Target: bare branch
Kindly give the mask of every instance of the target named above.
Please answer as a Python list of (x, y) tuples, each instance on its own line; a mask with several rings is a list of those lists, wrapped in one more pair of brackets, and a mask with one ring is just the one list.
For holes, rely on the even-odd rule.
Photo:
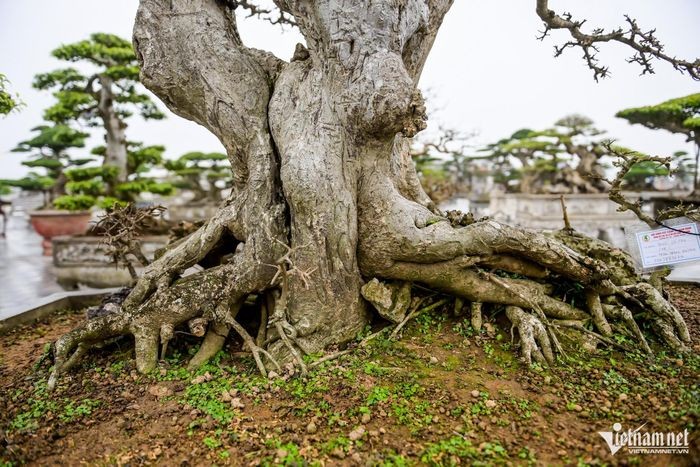
[(567, 42), (560, 46), (555, 46), (555, 57), (560, 56), (566, 49), (579, 47), (582, 51), (584, 59), (594, 74), (594, 79), (605, 78), (610, 74), (609, 68), (600, 64), (597, 58), (598, 48), (596, 44), (610, 42), (616, 42), (624, 44), (635, 50), (634, 55), (627, 59), (628, 63), (638, 63), (642, 68), (642, 74), (651, 74), (655, 72), (651, 62), (655, 59), (665, 61), (682, 73), (686, 73), (695, 80), (700, 80), (700, 57), (692, 62), (668, 55), (664, 51), (664, 46), (655, 35), (656, 29), (644, 31), (638, 25), (636, 20), (626, 15), (627, 28), (620, 27), (607, 32), (602, 28), (594, 28), (590, 34), (583, 33), (581, 29), (586, 20), (574, 20), (571, 13), (558, 14), (548, 8), (548, 0), (537, 0), (536, 10), (538, 15), (544, 22), (544, 29), (538, 38), (543, 41), (553, 29), (567, 29), (574, 40)]
[(266, 21), (274, 25), (288, 25), (296, 28), (297, 24), (293, 17), (288, 13), (280, 9), (271, 10), (257, 6), (253, 0), (219, 0), (232, 9), (241, 8), (248, 11), (247, 17), (256, 17), (264, 21)]
[(140, 209), (131, 203), (123, 207), (115, 204), (106, 214), (99, 219), (95, 228), (104, 232), (103, 243), (107, 251), (107, 255), (112, 258), (115, 264), (125, 266), (129, 271), (133, 280), (138, 279), (129, 255), (133, 255), (143, 267), (147, 266), (150, 262), (143, 253), (138, 236), (158, 222), (158, 218), (166, 209), (161, 206), (153, 206)]
[(619, 205), (618, 212), (631, 211), (642, 221), (651, 227), (665, 226), (661, 221), (676, 217), (688, 217), (692, 219), (700, 218), (700, 208), (691, 204), (680, 203), (676, 206), (663, 210), (655, 216), (650, 216), (643, 211), (641, 200), (633, 201), (626, 198), (622, 191), (622, 187), (625, 177), (635, 165), (647, 162), (655, 163), (665, 168), (672, 174), (671, 157), (652, 156), (633, 151), (618, 148), (613, 145), (612, 141), (602, 143), (609, 153), (618, 158), (612, 164), (619, 169), (615, 178), (611, 180), (607, 179), (605, 181), (610, 184), (609, 199)]

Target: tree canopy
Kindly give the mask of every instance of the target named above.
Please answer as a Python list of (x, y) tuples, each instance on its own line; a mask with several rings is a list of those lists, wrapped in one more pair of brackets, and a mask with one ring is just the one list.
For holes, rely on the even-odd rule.
[(688, 139), (696, 142), (700, 141), (700, 93), (696, 93), (687, 96), (671, 99), (658, 104), (626, 109), (617, 112), (616, 116), (624, 119), (633, 124), (640, 124), (653, 129), (663, 129), (673, 133), (679, 133), (687, 135)]
[[(493, 161), (495, 175), (498, 181), (513, 189), (526, 193), (597, 193), (605, 190), (605, 185), (600, 179), (603, 174), (603, 165), (601, 161), (608, 154), (600, 136), (605, 133), (595, 127), (592, 120), (580, 115), (568, 115), (557, 121), (552, 127), (542, 130), (520, 129), (510, 136), (487, 146), (482, 151)], [(518, 161), (515, 165), (512, 160)]]
[(66, 181), (65, 171), (71, 167), (82, 165), (91, 161), (91, 158), (73, 158), (69, 152), (70, 150), (85, 147), (85, 140), (89, 135), (63, 124), (39, 125), (31, 130), (36, 133), (31, 139), (20, 142), (11, 152), (29, 153), (29, 159), (21, 163), (33, 170), (26, 176), (18, 180), (3, 180), (2, 184), (32, 191), (42, 191), (45, 195), (45, 200), (47, 204), (66, 193), (65, 189)]
[(207, 199), (218, 202), (221, 198), (221, 190), (229, 186), (231, 182), (231, 168), (225, 153), (207, 153), (196, 151), (186, 153), (175, 160), (166, 160), (163, 165), (177, 176), (172, 183), (178, 188), (188, 190), (195, 194), (192, 201), (199, 201)]
[(94, 33), (86, 40), (60, 46), (51, 53), (55, 58), (71, 62), (85, 62), (94, 66), (93, 73), (83, 73), (72, 67), (64, 68), (36, 75), (33, 85), (36, 89), (53, 90), (57, 100), (55, 104), (46, 109), (44, 116), (46, 120), (63, 123), (79, 119), (92, 126), (102, 125), (99, 106), (101, 99), (110, 98), (102, 92), (105, 86), (113, 87), (111, 91), (116, 114), (123, 119), (130, 117), (136, 111), (145, 119), (160, 119), (164, 116), (147, 94), (139, 91), (138, 84), (139, 67), (131, 43), (115, 35), (102, 33)]
[[(616, 116), (624, 119), (633, 124), (639, 124), (652, 129), (662, 129), (673, 133), (686, 135), (688, 141), (694, 141), (696, 151), (694, 164), (689, 164), (694, 166), (694, 194), (700, 190), (700, 181), (698, 171), (700, 163), (700, 92), (686, 96), (672, 99), (654, 105), (625, 109), (617, 112)], [(688, 161), (684, 165), (689, 166)]]

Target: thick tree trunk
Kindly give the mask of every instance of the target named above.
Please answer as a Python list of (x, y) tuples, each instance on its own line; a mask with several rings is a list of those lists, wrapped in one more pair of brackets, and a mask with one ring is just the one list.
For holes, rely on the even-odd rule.
[[(234, 176), (233, 191), (213, 218), (146, 268), (119, 313), (90, 321), (58, 340), (54, 376), (71, 365), (86, 348), (107, 337), (124, 333), (135, 334), (138, 370), (147, 371), (156, 366), (159, 341), (166, 344), (175, 326), (201, 316), (211, 325), (193, 364), (200, 364), (219, 349), (230, 327), (241, 335), (265, 374), (264, 356), (282, 362), (292, 360), (304, 369), (301, 353), (311, 353), (350, 340), (369, 320), (368, 306), (360, 292), (365, 279), (412, 281), (471, 301), (475, 324), (480, 321), (481, 302), (509, 305), (508, 315), (520, 332), (527, 358), (550, 358), (547, 319), (579, 323), (590, 319), (605, 332), (608, 317), (617, 317), (635, 332), (640, 331), (626, 306), (646, 305), (668, 344), (681, 351), (688, 342), (687, 329), (674, 308), (649, 284), (638, 285), (634, 271), (592, 256), (594, 252), (609, 252), (607, 260), (615, 256), (608, 246), (558, 239), (488, 221), (455, 228), (432, 204), (421, 187), (409, 151), (409, 139), (425, 127), (425, 108), (416, 87), (425, 60), (452, 0), (384, 0), (365, 2), (350, 0), (275, 0), (279, 8), (295, 17), (309, 48), (299, 45), (290, 64), (242, 44), (229, 3), (215, 0), (141, 0), (134, 35), (143, 83), (178, 114), (208, 128), (226, 147)], [(239, 307), (248, 294), (264, 295), (261, 338), (257, 344), (235, 320)], [(579, 310), (555, 298), (546, 280), (562, 276), (586, 286), (591, 309)], [(215, 249), (233, 253), (232, 260), (183, 278), (181, 272), (205, 259)], [(527, 279), (505, 279), (491, 271), (518, 273)]]
[(114, 105), (114, 97), (112, 88), (114, 84), (112, 78), (101, 74), (98, 79), (100, 83), (98, 110), (101, 119), (105, 130), (105, 140), (106, 150), (103, 162), (103, 165), (117, 167), (118, 171), (116, 179), (117, 182), (125, 182), (128, 176), (127, 159), (127, 144), (125, 130), (127, 125), (119, 116), (116, 112)]

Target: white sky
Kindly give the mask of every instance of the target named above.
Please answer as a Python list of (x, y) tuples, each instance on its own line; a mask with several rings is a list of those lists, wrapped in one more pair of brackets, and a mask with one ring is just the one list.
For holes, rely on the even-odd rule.
[[(534, 11), (535, 0), (457, 0), (444, 23), (422, 77), (421, 86), (433, 96), (432, 106), (438, 108), (435, 121), (466, 132), (477, 131), (481, 142), (494, 141), (524, 127), (538, 129), (546, 127), (566, 114), (580, 113), (588, 116), (622, 144), (643, 151), (666, 154), (682, 149), (690, 150), (683, 137), (630, 125), (614, 116), (615, 111), (628, 107), (650, 104), (700, 91), (700, 84), (660, 63), (656, 65), (657, 75), (639, 77), (640, 68), (624, 63), (627, 52), (623, 46), (604, 47), (600, 57), (612, 70), (613, 76), (596, 85), (576, 50), (556, 59), (551, 56), (554, 40), (566, 40), (563, 31), (541, 43), (535, 39), (541, 24)], [(31, 84), (33, 75), (66, 65), (50, 57), (50, 51), (59, 45), (84, 39), (92, 32), (111, 32), (130, 39), (138, 0), (0, 0), (0, 72), (5, 73), (27, 106), (20, 112), (0, 120), (0, 178), (15, 178), (28, 171), (21, 165), (22, 155), (8, 152), (17, 142), (29, 138), (31, 128), (41, 124), (42, 110), (53, 102), (50, 94), (33, 90)], [(612, 26), (621, 24), (625, 13), (637, 18), (643, 28), (654, 27), (670, 53), (689, 59), (700, 57), (700, 2), (696, 0), (551, 0), (551, 7), (558, 11), (569, 10), (578, 18), (588, 18), (589, 25)], [(198, 125), (169, 114), (169, 118), (159, 122), (146, 122), (133, 118), (127, 130), (128, 139), (167, 146), (167, 157), (176, 157), (190, 150), (218, 151), (222, 148), (214, 137)], [(271, 51), (287, 60), (300, 38), (295, 32), (283, 33), (276, 27), (250, 19), (238, 23), (246, 44)], [(95, 135), (89, 146), (100, 144), (101, 136)]]

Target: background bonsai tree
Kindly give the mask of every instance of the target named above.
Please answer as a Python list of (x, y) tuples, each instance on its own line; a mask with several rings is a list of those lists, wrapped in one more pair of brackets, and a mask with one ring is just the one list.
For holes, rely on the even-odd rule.
[(482, 150), (490, 154), (489, 159), (500, 165), (498, 169), (507, 171), (500, 176), (500, 180), (506, 182), (508, 188), (524, 193), (598, 193), (606, 191), (606, 184), (602, 181), (605, 167), (602, 160), (610, 155), (601, 136), (604, 132), (594, 128), (591, 119), (578, 115), (571, 115), (558, 120), (552, 128), (539, 131), (524, 129), (517, 131), (510, 137), (489, 145)]
[[(175, 327), (196, 320), (209, 328), (190, 365), (198, 366), (220, 351), (231, 329), (241, 335), (264, 376), (288, 363), (304, 372), (308, 361), (302, 357), (350, 341), (370, 323), (369, 303), (381, 313), (389, 308), (395, 320), (409, 319), (411, 283), (471, 302), (472, 322), (480, 321), (481, 303), (503, 312), (520, 334), (522, 359), (553, 363), (560, 346), (561, 326), (569, 326), (578, 337), (593, 331), (605, 343), (621, 328), (650, 352), (637, 321), (649, 323), (665, 345), (677, 352), (687, 352), (691, 337), (681, 315), (658, 289), (636, 274), (630, 258), (599, 241), (566, 232), (551, 236), (486, 220), (471, 222), (443, 217), (421, 187), (410, 154), (411, 139), (426, 126), (425, 106), (417, 84), (438, 30), (453, 0), (426, 0), (370, 2), (275, 0), (277, 9), (298, 24), (309, 48), (299, 44), (290, 63), (246, 46), (237, 32), (236, 9), (256, 2), (209, 0), (141, 0), (134, 30), (143, 83), (176, 112), (208, 128), (225, 146), (235, 176), (231, 196), (198, 231), (174, 244), (146, 268), (129, 295), (114, 313), (87, 321), (60, 338), (54, 347), (55, 365), (48, 385), (53, 388), (60, 374), (100, 341), (129, 333), (135, 337), (136, 369), (147, 373), (158, 366), (159, 351), (173, 336)], [(537, 0), (537, 11), (550, 28), (566, 28), (587, 52), (603, 41), (621, 41), (634, 48), (642, 61), (657, 57), (698, 76), (698, 64), (667, 58), (660, 49), (647, 45), (650, 33), (584, 34), (579, 24), (548, 9), (546, 0)], [(239, 321), (241, 306), (252, 293), (261, 299), (255, 311), (261, 337), (256, 341)], [(585, 298), (574, 306), (553, 284), (575, 281)], [(197, 264), (202, 268), (187, 276), (182, 273)]]
[(37, 126), (33, 131), (37, 133), (33, 138), (21, 142), (11, 151), (16, 152), (29, 153), (30, 160), (24, 161), (22, 164), (33, 169), (28, 175), (18, 180), (3, 180), (2, 183), (6, 185), (20, 188), (24, 190), (43, 192), (45, 208), (56, 199), (66, 194), (66, 185), (68, 181), (66, 170), (72, 167), (83, 165), (93, 160), (89, 158), (72, 158), (68, 150), (75, 148), (83, 148), (88, 134), (62, 124)]
[(662, 129), (674, 133), (686, 135), (688, 141), (695, 142), (695, 155), (693, 183), (693, 195), (700, 195), (700, 180), (698, 172), (698, 166), (700, 162), (700, 93), (696, 93), (687, 96), (669, 100), (656, 105), (626, 109), (618, 112), (616, 116), (627, 120), (633, 124), (639, 124), (652, 129)]
[(70, 62), (80, 62), (90, 64), (93, 71), (87, 74), (71, 67), (56, 70), (36, 76), (33, 84), (36, 89), (52, 90), (57, 102), (46, 110), (44, 116), (46, 120), (65, 124), (75, 120), (92, 127), (103, 127), (105, 138), (104, 165), (117, 167), (115, 182), (126, 182), (128, 175), (128, 151), (125, 130), (127, 126), (126, 121), (134, 112), (138, 112), (144, 119), (162, 119), (164, 116), (150, 98), (140, 90), (138, 79), (139, 70), (137, 60), (130, 42), (112, 34), (94, 33), (89, 39), (72, 44), (63, 45), (52, 52), (53, 57)]
[(176, 188), (190, 191), (194, 195), (191, 202), (207, 201), (219, 203), (222, 191), (230, 186), (232, 179), (231, 168), (226, 154), (218, 153), (188, 152), (177, 159), (164, 161), (164, 167), (172, 172), (176, 177), (172, 182)]
[[(122, 182), (118, 182), (118, 168), (111, 165), (104, 165), (96, 167), (83, 167), (66, 170), (65, 175), (67, 180), (66, 187), (68, 194), (55, 200), (54, 205), (61, 209), (75, 209), (79, 206), (83, 209), (97, 205), (103, 208), (109, 208), (117, 204), (124, 206), (137, 200), (142, 193), (151, 193), (161, 195), (171, 195), (174, 191), (174, 187), (171, 183), (157, 181), (150, 172), (162, 164), (165, 148), (159, 145), (147, 146), (137, 142), (128, 142), (127, 147), (127, 179)], [(102, 156), (106, 155), (106, 149), (103, 145), (92, 150), (92, 154)]]

